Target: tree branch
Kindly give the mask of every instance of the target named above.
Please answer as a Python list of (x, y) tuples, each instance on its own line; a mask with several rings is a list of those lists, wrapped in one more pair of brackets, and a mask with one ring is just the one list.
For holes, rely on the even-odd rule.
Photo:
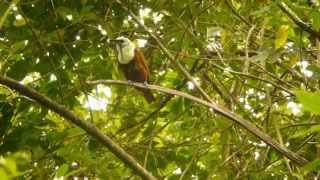
[(130, 10), (129, 10), (127, 6), (119, 0), (115, 0), (132, 18), (135, 22), (147, 32), (157, 43), (160, 48), (163, 52), (176, 67), (182, 72), (184, 76), (194, 84), (196, 88), (207, 101), (201, 99), (191, 95), (175, 90), (153, 85), (148, 85), (148, 87), (141, 83), (131, 83), (124, 81), (112, 80), (108, 80), (92, 81), (91, 84), (97, 84), (101, 83), (106, 84), (119, 84), (132, 86), (154, 90), (183, 97), (211, 108), (215, 110), (218, 113), (229, 119), (230, 119), (243, 127), (263, 141), (291, 160), (299, 165), (303, 165), (309, 162), (308, 161), (280, 144), (272, 138), (267, 134), (255, 126), (255, 125), (221, 106), (219, 106), (211, 100), (210, 96), (196, 83), (191, 75), (185, 69), (178, 60), (174, 58), (174, 57), (166, 47), (162, 43), (158, 37), (147, 27), (143, 24), (141, 22), (137, 16)]
[(280, 2), (278, 5), (278, 6), (291, 20), (303, 30), (311, 34), (312, 35), (317, 36), (315, 37), (320, 38), (320, 32), (314, 29), (313, 27), (306, 23), (290, 9), (284, 2)]
[(92, 124), (85, 121), (72, 112), (68, 110), (63, 106), (58, 104), (44, 95), (42, 95), (33, 89), (25, 86), (14, 80), (10, 78), (6, 77), (0, 76), (0, 84), (2, 84), (34, 100), (43, 106), (53, 111), (71, 122), (79, 127), (85, 131), (90, 135), (99, 141), (105, 146), (116, 156), (122, 161), (130, 168), (136, 173), (140, 176), (145, 179), (152, 180), (156, 180), (156, 178), (151, 175), (148, 171), (139, 164), (137, 160), (136, 160), (117, 144), (110, 138), (102, 133), (99, 129)]
[(221, 66), (214, 64), (211, 65), (223, 71), (226, 71), (232, 74), (234, 74), (247, 77), (249, 78), (258, 80), (272, 85), (275, 87), (280, 89), (284, 91), (293, 96), (294, 96), (294, 93), (290, 90), (284, 87), (278, 83), (271, 81), (267, 79), (261, 78), (260, 77), (248, 74), (236, 71), (221, 67)]
[(304, 165), (309, 162), (304, 158), (295, 153), (284, 146), (280, 144), (267, 134), (257, 127), (252, 123), (235, 114), (213, 102), (209, 102), (196, 97), (186, 93), (172, 89), (160, 86), (147, 84), (147, 87), (144, 83), (130, 82), (118, 80), (98, 80), (94, 81), (87, 81), (88, 84), (96, 85), (97, 84), (114, 84), (131, 86), (148, 89), (157, 91), (173, 95), (180, 96), (213, 109), (216, 112), (238, 124), (257, 137), (289, 159), (300, 166)]
[(147, 32), (157, 43), (164, 54), (166, 54), (169, 59), (183, 74), (187, 79), (193, 83), (196, 88), (200, 93), (207, 101), (211, 101), (211, 99), (209, 95), (196, 83), (194, 79), (190, 74), (182, 65), (170, 52), (162, 43), (158, 37), (147, 27), (143, 24), (141, 22), (137, 16), (123, 4), (120, 0), (116, 0), (117, 3), (121, 5), (121, 6), (125, 11), (129, 13), (129, 14), (135, 22)]
[(235, 8), (229, 0), (226, 0), (224, 1), (226, 4), (230, 9), (234, 15), (235, 15), (241, 20), (248, 26), (252, 26), (252, 24), (239, 13), (237, 12)]

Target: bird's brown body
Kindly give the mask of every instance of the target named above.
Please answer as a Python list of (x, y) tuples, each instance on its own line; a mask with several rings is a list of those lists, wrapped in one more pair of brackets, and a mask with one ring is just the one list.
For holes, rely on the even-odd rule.
[[(132, 61), (131, 61), (127, 64), (119, 64), (120, 67), (124, 74), (126, 78), (126, 79), (131, 81), (145, 83), (149, 82), (149, 76), (150, 74), (148, 66), (146, 65), (144, 56), (141, 51), (135, 48), (134, 52), (134, 56)], [(154, 101), (155, 99), (153, 95), (149, 89), (137, 88), (136, 89), (142, 92), (144, 96), (148, 103), (150, 103)]]
[[(125, 76), (127, 80), (133, 81), (135, 82), (148, 83), (150, 72), (149, 74), (149, 69), (145, 62), (145, 58), (142, 52), (136, 48), (134, 43), (129, 40), (128, 38), (123, 37), (119, 37), (111, 41), (116, 42), (116, 47), (118, 54), (118, 59), (119, 65)], [(153, 95), (149, 89), (139, 88), (135, 88), (138, 90), (142, 92), (144, 96), (148, 103), (150, 103), (155, 100), (154, 96)]]

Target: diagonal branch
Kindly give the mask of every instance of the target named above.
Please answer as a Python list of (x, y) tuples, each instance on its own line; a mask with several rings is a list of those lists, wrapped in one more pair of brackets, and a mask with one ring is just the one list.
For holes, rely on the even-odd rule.
[(320, 39), (320, 32), (314, 29), (313, 27), (306, 23), (289, 8), (284, 2), (280, 2), (278, 5), (278, 6), (291, 20), (303, 30), (315, 36)]
[(230, 1), (231, 0), (226, 0), (223, 2), (225, 2), (227, 6), (231, 9), (232, 13), (235, 15), (241, 20), (248, 26), (252, 26), (252, 24), (239, 13), (237, 12), (235, 8)]
[(235, 114), (229, 110), (223, 107), (218, 105), (212, 101), (209, 95), (195, 82), (193, 78), (185, 68), (181, 64), (170, 52), (162, 43), (158, 37), (154, 34), (152, 32), (149, 28), (142, 24), (138, 17), (130, 10), (129, 10), (127, 6), (119, 0), (115, 0), (132, 18), (135, 22), (147, 32), (157, 43), (162, 51), (177, 68), (182, 72), (184, 76), (194, 84), (196, 88), (207, 101), (201, 99), (191, 95), (176, 90), (165, 88), (160, 86), (150, 85), (149, 84), (147, 88), (144, 84), (138, 83), (130, 83), (125, 81), (111, 80), (107, 80), (93, 81), (89, 83), (93, 84), (97, 84), (101, 83), (106, 84), (118, 84), (127, 85), (154, 90), (183, 97), (211, 108), (228, 119), (230, 119), (240, 125), (260, 139), (297, 164), (302, 165), (308, 163), (308, 161), (280, 144), (267, 134), (258, 128), (252, 123)]
[(160, 86), (147, 84), (147, 86), (142, 83), (131, 82), (116, 80), (98, 80), (94, 81), (88, 81), (87, 84), (114, 84), (131, 86), (148, 89), (182, 97), (190, 100), (196, 103), (201, 104), (208, 107), (213, 109), (216, 112), (238, 124), (273, 148), (289, 159), (295, 163), (299, 165), (304, 165), (309, 162), (304, 158), (295, 153), (279, 143), (252, 123), (235, 114), (213, 102), (209, 102), (196, 97), (186, 93), (172, 89)]
[(99, 141), (111, 151), (115, 155), (136, 173), (144, 179), (153, 180), (157, 179), (151, 175), (148, 171), (139, 164), (137, 160), (136, 160), (117, 144), (109, 137), (105, 135), (96, 127), (94, 125), (83, 120), (75, 114), (67, 109), (63, 106), (58, 104), (44, 95), (42, 95), (33, 89), (25, 86), (14, 80), (10, 78), (6, 77), (0, 76), (0, 84), (7, 86), (11, 89), (15, 90), (21, 94), (26, 96), (34, 100), (43, 106), (53, 111), (71, 122), (79, 127), (85, 131), (90, 135)]

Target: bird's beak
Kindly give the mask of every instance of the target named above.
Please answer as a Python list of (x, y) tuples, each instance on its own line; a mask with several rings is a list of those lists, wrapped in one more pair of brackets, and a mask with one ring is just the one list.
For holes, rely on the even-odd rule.
[(110, 43), (114, 43), (116, 46), (116, 48), (122, 59), (123, 59), (122, 44), (122, 40), (112, 39), (109, 40)]

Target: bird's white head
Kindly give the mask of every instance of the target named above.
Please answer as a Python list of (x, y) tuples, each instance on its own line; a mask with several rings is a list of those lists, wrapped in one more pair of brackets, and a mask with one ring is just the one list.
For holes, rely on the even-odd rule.
[(122, 36), (119, 36), (121, 37), (117, 37), (114, 41), (116, 42), (116, 48), (118, 53), (118, 57), (119, 63), (123, 64), (127, 64), (133, 60), (134, 56), (135, 44), (127, 38)]

